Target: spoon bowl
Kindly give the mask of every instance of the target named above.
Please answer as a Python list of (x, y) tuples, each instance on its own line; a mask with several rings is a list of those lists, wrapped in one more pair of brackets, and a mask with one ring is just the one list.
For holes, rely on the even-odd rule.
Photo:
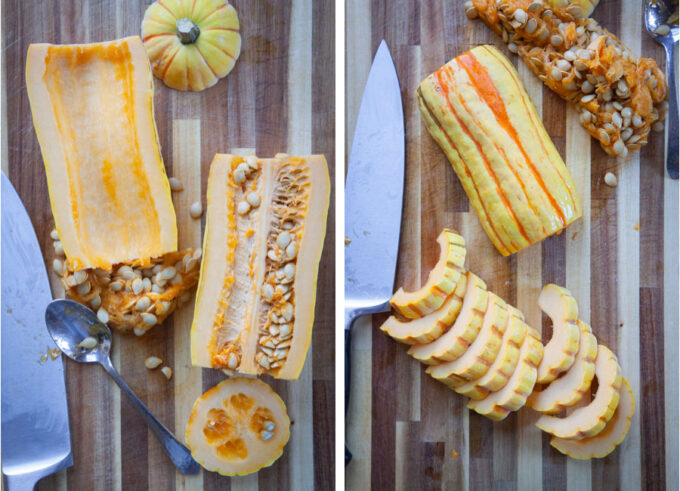
[[(94, 312), (88, 308), (74, 301), (61, 299), (51, 302), (46, 309), (45, 318), (48, 330), (58, 348), (66, 355), (74, 361), (86, 363), (100, 363), (109, 356), (112, 336), (110, 329), (105, 325), (101, 323)], [(92, 337), (96, 339), (98, 344), (95, 348), (87, 349), (78, 345), (87, 337)]]

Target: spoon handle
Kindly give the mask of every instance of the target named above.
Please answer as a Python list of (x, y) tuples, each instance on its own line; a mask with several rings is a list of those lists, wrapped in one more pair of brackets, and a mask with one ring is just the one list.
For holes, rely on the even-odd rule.
[(198, 463), (193, 459), (189, 450), (179, 442), (165, 426), (153, 416), (144, 404), (130, 388), (121, 377), (111, 362), (109, 357), (99, 361), (106, 371), (114, 380), (131, 403), (135, 407), (142, 418), (147, 424), (170, 458), (179, 471), (183, 474), (198, 474), (200, 467)]
[(666, 157), (667, 161), (667, 169), (672, 179), (678, 179), (678, 98), (674, 64), (675, 44), (672, 38), (664, 42), (667, 58), (667, 71), (668, 95), (669, 109), (667, 113), (668, 123), (668, 136)]

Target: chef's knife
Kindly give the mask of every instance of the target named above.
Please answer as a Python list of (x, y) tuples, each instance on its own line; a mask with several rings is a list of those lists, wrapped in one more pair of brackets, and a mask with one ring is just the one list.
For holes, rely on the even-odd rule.
[(29, 217), (16, 191), (3, 172), (1, 179), (2, 204), (1, 219), (1, 322), (1, 390), (2, 470), (8, 490), (32, 490), (36, 482), (43, 477), (73, 465), (64, 374), (64, 365), (61, 355), (53, 359), (47, 351), (56, 348), (45, 326), (44, 315), (46, 307), (52, 299), (48, 278), (40, 248)]
[[(393, 291), (402, 215), (405, 152), (404, 121), (400, 88), (396, 70), (387, 44), (383, 39), (374, 58), (363, 95), (358, 117), (348, 165), (345, 192), (345, 231), (346, 237), (345, 260), (345, 401), (347, 406), (349, 399), (350, 366), (349, 359), (352, 323), (357, 317), (389, 310), (389, 300)], [(352, 458), (346, 450), (346, 464)]]

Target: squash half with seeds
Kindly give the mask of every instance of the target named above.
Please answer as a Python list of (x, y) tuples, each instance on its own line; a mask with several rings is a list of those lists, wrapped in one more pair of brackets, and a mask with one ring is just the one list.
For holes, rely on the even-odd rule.
[(191, 353), (193, 366), (218, 368), (251, 375), (266, 374), (285, 379), (296, 379), (303, 367), (312, 334), (318, 268), (324, 241), (330, 189), (330, 184), (326, 160), (322, 155), (295, 157), (280, 154), (272, 159), (219, 154), (212, 161), (208, 183), (207, 209), (203, 259), (191, 332)]
[(153, 112), (153, 82), (144, 48), (139, 37), (130, 37), (108, 42), (74, 45), (31, 44), (27, 53), (26, 81), (35, 130), (41, 147), (56, 230), (52, 234), (57, 255), (54, 269), (62, 278), (68, 296), (96, 310), (100, 320), (122, 330), (133, 330), (139, 336), (167, 317), (174, 309), (180, 299), (187, 300), (191, 289), (197, 282), (200, 251), (177, 252), (177, 224), (169, 184), (160, 152)]

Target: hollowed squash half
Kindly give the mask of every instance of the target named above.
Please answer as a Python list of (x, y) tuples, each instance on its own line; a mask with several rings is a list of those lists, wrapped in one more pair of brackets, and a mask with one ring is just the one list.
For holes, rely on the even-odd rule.
[(192, 365), (224, 369), (252, 375), (267, 373), (277, 378), (296, 379), (302, 369), (311, 338), (314, 319), (317, 273), (325, 236), (330, 184), (326, 160), (320, 155), (297, 157), (278, 155), (272, 159), (217, 154), (212, 162), (208, 181), (206, 227), (203, 249), (204, 253), (191, 332)]
[(437, 238), (440, 248), (440, 256), (438, 262), (430, 272), (426, 284), (414, 292), (405, 292), (402, 287), (395, 293), (390, 301), (393, 308), (402, 315), (407, 318), (413, 319), (427, 315), (440, 307), (456, 288), (457, 284), (464, 272), (464, 265), (466, 252), (464, 239), (453, 230), (444, 229)]
[(595, 436), (579, 440), (575, 440), (552, 437), (550, 443), (555, 448), (562, 453), (576, 459), (602, 458), (610, 454), (624, 439), (628, 432), (635, 409), (635, 401), (632, 389), (628, 381), (624, 378), (621, 385), (619, 403), (613, 416), (602, 431)]
[(541, 416), (535, 424), (542, 430), (560, 438), (573, 439), (578, 440), (596, 435), (603, 430), (615, 411), (619, 403), (619, 391), (622, 381), (621, 369), (615, 355), (607, 348), (600, 344), (598, 348), (598, 354), (595, 366), (595, 375), (598, 380), (598, 389), (592, 401), (586, 406), (577, 408), (570, 414), (563, 418), (546, 415)]
[(553, 329), (552, 338), (545, 347), (543, 359), (538, 369), (538, 383), (547, 383), (557, 378), (559, 374), (569, 369), (573, 363), (579, 348), (580, 330), (578, 324), (578, 307), (575, 299), (568, 290), (553, 284), (548, 284), (543, 288), (539, 297), (539, 307), (552, 319)]
[(147, 259), (177, 250), (177, 225), (169, 185), (160, 153), (153, 113), (153, 83), (146, 54), (140, 38), (135, 36), (109, 42), (77, 45), (31, 44), (28, 49), (26, 80), (34, 125), (43, 155), (51, 204), (56, 226), (65, 254), (74, 269), (99, 268), (110, 270), (113, 264)]
[(186, 427), (185, 438), (195, 460), (208, 470), (225, 475), (245, 475), (256, 471), (261, 468), (269, 466), (280, 457), (290, 435), (290, 422), (285, 405), (279, 396), (265, 383), (258, 379), (237, 377), (223, 381), (199, 397), (195, 402)]

